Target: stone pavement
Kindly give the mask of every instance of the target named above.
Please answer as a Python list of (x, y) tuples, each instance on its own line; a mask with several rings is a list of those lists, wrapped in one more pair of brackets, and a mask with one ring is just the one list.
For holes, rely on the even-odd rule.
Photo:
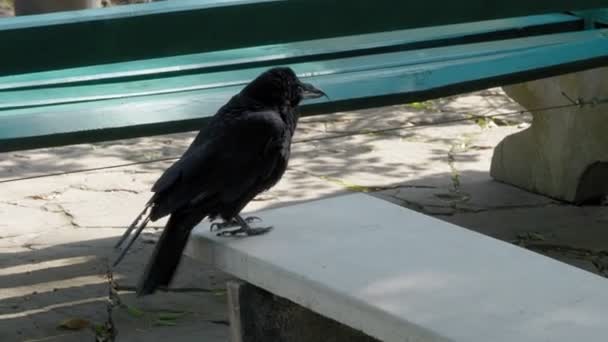
[[(186, 259), (180, 268), (177, 279), (168, 292), (138, 300), (131, 291), (152, 248), (162, 221), (152, 224), (121, 265), (113, 271), (108, 262), (116, 255), (111, 247), (148, 198), (150, 185), (170, 163), (153, 161), (180, 155), (194, 136), (188, 133), (86, 145), (0, 154), (0, 341), (125, 341), (159, 341), (168, 337), (175, 341), (227, 341), (227, 323), (223, 285), (228, 276)], [(491, 236), (509, 241), (599, 274), (607, 274), (608, 260), (606, 248), (608, 209), (603, 206), (575, 207), (492, 181), (488, 173), (493, 148), (503, 137), (526, 128), (531, 117), (523, 114), (487, 120), (479, 116), (521, 110), (498, 89), (434, 101), (355, 112), (304, 118), (298, 128), (292, 162), (283, 180), (272, 190), (256, 198), (245, 210), (282, 206), (353, 191), (361, 191)], [(95, 170), (37, 178), (38, 176), (87, 169)]]

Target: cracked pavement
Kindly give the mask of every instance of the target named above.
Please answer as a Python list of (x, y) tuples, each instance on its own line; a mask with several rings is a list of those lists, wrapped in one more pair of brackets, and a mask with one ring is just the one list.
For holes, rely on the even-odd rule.
[[(148, 199), (150, 186), (171, 161), (151, 162), (156, 159), (177, 157), (185, 150), (195, 134), (187, 133), (136, 139), (0, 154), (0, 326), (0, 341), (159, 341), (170, 337), (174, 341), (228, 341), (224, 286), (227, 275), (185, 258), (172, 289), (151, 297), (136, 298), (132, 290), (165, 220), (152, 223), (120, 266), (112, 270), (108, 265), (115, 255), (112, 245)], [(608, 275), (608, 249), (603, 242), (607, 238), (608, 209), (603, 206), (571, 206), (491, 180), (488, 173), (493, 147), (504, 137), (527, 127), (531, 117), (523, 114), (497, 119), (487, 119), (482, 116), (522, 110), (497, 89), (490, 90), (433, 101), (354, 112), (303, 118), (298, 128), (290, 167), (283, 180), (272, 190), (259, 196), (248, 205), (246, 211), (288, 205), (354, 191), (365, 192), (391, 202), (521, 246), (602, 275)], [(444, 126), (434, 124), (453, 120)], [(80, 170), (90, 171), (63, 174)], [(454, 121), (467, 118), (471, 121)]]

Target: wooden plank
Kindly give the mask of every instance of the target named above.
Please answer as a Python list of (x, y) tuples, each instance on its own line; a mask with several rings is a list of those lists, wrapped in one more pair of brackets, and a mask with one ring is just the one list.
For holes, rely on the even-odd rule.
[[(0, 24), (0, 41), (11, 48), (3, 51), (3, 62), (0, 66), (0, 75), (101, 64), (140, 59), (144, 59), (308, 40), (468, 22), (566, 11), (592, 9), (606, 6), (606, 0), (515, 0), (489, 3), (485, 0), (449, 1), (417, 1), (383, 0), (354, 2), (350, 0), (245, 0), (202, 2), (198, 1), (158, 2), (139, 6), (58, 13), (5, 19)], [(44, 56), (45, 63), (40, 63), (40, 56)]]
[[(328, 62), (295, 64), (294, 68), (304, 79), (317, 85), (327, 92), (331, 100), (321, 99), (305, 104), (301, 110), (306, 115), (374, 107), (427, 99), (504, 84), (534, 79), (608, 64), (608, 30), (599, 30), (559, 34), (564, 39), (555, 41), (543, 36), (506, 41), (499, 50), (500, 42), (482, 43), (451, 47), (378, 55), (382, 68), (359, 65), (362, 60), (373, 62), (369, 56)], [(207, 75), (225, 83), (210, 88), (149, 96), (137, 96), (99, 101), (80, 102), (0, 111), (0, 151), (89, 142), (198, 129), (231, 96), (240, 90), (247, 81), (257, 75), (262, 70), (255, 68)], [(339, 69), (349, 62), (351, 69)], [(401, 54), (410, 54), (410, 61)]]
[(254, 213), (275, 228), (269, 234), (248, 238), (223, 238), (210, 231), (207, 221), (193, 231), (186, 254), (263, 289), (385, 342), (419, 341), (424, 342), (570, 342), (576, 340), (594, 342), (605, 342), (608, 327), (608, 306), (607, 279), (538, 254), (364, 194), (358, 193)]
[(59, 84), (63, 86), (78, 83), (116, 82), (120, 80), (149, 78), (226, 70), (283, 63), (293, 63), (314, 60), (334, 59), (368, 54), (417, 49), (511, 38), (579, 30), (583, 28), (582, 19), (576, 16), (561, 14), (540, 15), (415, 29), (297, 42), (270, 45), (144, 60), (140, 60), (67, 69), (12, 75), (0, 77), (0, 90), (5, 90), (28, 87), (46, 87)]

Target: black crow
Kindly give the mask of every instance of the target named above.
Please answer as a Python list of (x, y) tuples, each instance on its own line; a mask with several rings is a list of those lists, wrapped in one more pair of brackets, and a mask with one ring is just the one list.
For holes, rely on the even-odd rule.
[[(200, 132), (182, 157), (166, 170), (151, 188), (154, 194), (140, 214), (117, 243), (118, 248), (137, 226), (135, 233), (113, 265), (117, 265), (148, 222), (170, 215), (168, 222), (161, 236), (137, 286), (137, 295), (151, 294), (159, 287), (168, 286), (178, 265), (192, 229), (205, 218), (213, 219), (220, 218), (225, 222), (211, 226), (226, 235), (238, 234), (253, 235), (266, 233), (272, 227), (254, 228), (249, 225), (255, 218), (243, 218), (238, 214), (255, 196), (275, 185), (285, 172), (290, 155), (290, 146), (298, 119), (297, 109), (301, 100), (326, 96), (322, 91), (309, 84), (301, 82), (289, 67), (277, 67), (264, 72), (250, 83), (238, 94), (232, 97), (210, 120), (207, 126)], [(231, 226), (240, 227), (235, 230), (224, 230)], [(136, 226), (144, 215), (142, 223)]]

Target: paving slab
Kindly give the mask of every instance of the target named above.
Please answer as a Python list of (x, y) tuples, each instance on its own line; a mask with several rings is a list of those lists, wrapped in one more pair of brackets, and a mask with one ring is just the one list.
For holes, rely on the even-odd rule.
[[(68, 243), (59, 245), (43, 245), (31, 246), (26, 250), (11, 250), (7, 248), (0, 250), (0, 320), (0, 341), (16, 341), (35, 340), (48, 338), (52, 341), (91, 341), (96, 337), (93, 327), (106, 321), (108, 282), (106, 276), (107, 269), (105, 260), (97, 255), (99, 250), (93, 250), (89, 247), (79, 247)], [(60, 327), (63, 322), (74, 319), (83, 320), (88, 325), (77, 331), (64, 330)]]
[[(445, 161), (447, 157), (447, 150), (445, 145), (403, 141), (397, 136), (377, 136), (362, 135), (317, 142), (302, 149), (298, 146), (294, 148), (294, 157), (290, 164), (290, 168), (347, 185), (366, 187), (378, 187), (395, 186), (401, 184), (432, 186), (438, 184), (450, 184), (449, 177), (430, 177), (439, 174), (449, 174), (449, 167)], [(420, 178), (425, 178), (425, 183), (420, 182)]]
[[(139, 323), (142, 320), (134, 320), (127, 314), (120, 312), (115, 315), (118, 322), (116, 342), (139, 342), (162, 341), (183, 342), (206, 341), (228, 342), (228, 330), (225, 324), (221, 323), (211, 323), (204, 321), (184, 318), (173, 324), (173, 322), (157, 324), (152, 323), (148, 325)], [(128, 328), (123, 330), (120, 325), (123, 325)]]
[(37, 232), (41, 230), (48, 230), (70, 225), (70, 219), (64, 213), (41, 210), (37, 208), (31, 208), (16, 202), (8, 202), (6, 203), (0, 203), (0, 217), (6, 218), (0, 222), (0, 240), (11, 237)]
[[(150, 197), (151, 193), (136, 194), (126, 191), (111, 191), (103, 192), (75, 189), (69, 189), (61, 194), (54, 202), (64, 210), (72, 219), (72, 225), (79, 227), (104, 228), (115, 227), (121, 229), (127, 227), (136, 216), (143, 208)], [(160, 220), (150, 225), (150, 227), (163, 227), (166, 220)], [(131, 208), (131, 211), (124, 209)]]
[(361, 133), (386, 134), (403, 129), (409, 129), (417, 125), (430, 124), (467, 118), (468, 114), (451, 111), (441, 111), (437, 109), (434, 102), (429, 101), (424, 103), (409, 104), (385, 107), (356, 111), (301, 118), (294, 139), (298, 141), (308, 141), (321, 138), (337, 137), (345, 135)]

